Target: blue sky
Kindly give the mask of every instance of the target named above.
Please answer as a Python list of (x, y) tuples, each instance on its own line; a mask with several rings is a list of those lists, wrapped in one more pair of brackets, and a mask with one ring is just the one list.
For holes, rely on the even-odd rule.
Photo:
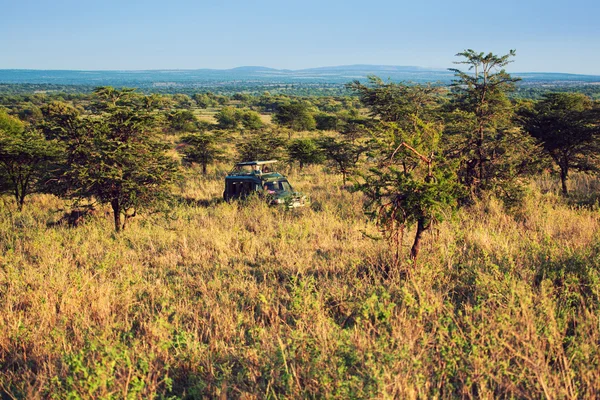
[(0, 68), (105, 70), (110, 69), (172, 69), (227, 68), (250, 65), (295, 69), (323, 66), (359, 64), (412, 65), (440, 68), (453, 67), (454, 54), (467, 48), (503, 54), (514, 48), (518, 54), (508, 70), (526, 72), (568, 72), (600, 75), (600, 0), (574, 0), (559, 2), (532, 0), (483, 1), (441, 0), (402, 1), (306, 0), (205, 1), (171, 0), (120, 1), (108, 0), (0, 0)]

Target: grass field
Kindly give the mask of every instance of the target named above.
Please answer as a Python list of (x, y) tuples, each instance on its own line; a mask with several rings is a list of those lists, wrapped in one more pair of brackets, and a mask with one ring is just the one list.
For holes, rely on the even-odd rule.
[[(217, 108), (202, 109), (198, 108), (199, 109), (194, 109), (194, 114), (198, 119), (198, 120), (214, 124), (218, 123), (215, 117), (219, 109)], [(272, 114), (259, 114), (262, 122), (266, 125), (272, 124)]]
[[(76, 227), (57, 223), (70, 205), (52, 196), (34, 195), (20, 214), (6, 197), (0, 211), (0, 390), (5, 398), (395, 398), (598, 398), (600, 394), (600, 221), (597, 205), (586, 193), (599, 182), (582, 176), (572, 181), (576, 196), (568, 202), (559, 197), (557, 182), (545, 176), (531, 182), (524, 204), (510, 210), (491, 197), (453, 215), (427, 235), (419, 264), (414, 268), (407, 258), (397, 272), (388, 269), (392, 255), (385, 242), (368, 238), (378, 232), (362, 213), (362, 197), (341, 187), (341, 176), (321, 172), (321, 166), (289, 173), (292, 184), (313, 198), (312, 208), (288, 211), (269, 207), (259, 201), (227, 204), (220, 201), (224, 164), (205, 177), (191, 171), (179, 194), (182, 200), (169, 212), (136, 217), (122, 234), (114, 234), (111, 217), (101, 210)], [(412, 237), (407, 232), (404, 255)]]

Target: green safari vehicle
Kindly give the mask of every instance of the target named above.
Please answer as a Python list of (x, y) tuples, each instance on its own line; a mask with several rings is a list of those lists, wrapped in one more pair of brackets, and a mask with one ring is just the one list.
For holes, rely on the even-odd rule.
[(236, 199), (243, 199), (253, 194), (263, 197), (272, 205), (284, 205), (290, 208), (302, 207), (309, 204), (307, 197), (301, 193), (295, 192), (285, 176), (270, 170), (270, 165), (278, 161), (276, 160), (271, 160), (267, 161), (254, 161), (237, 163), (234, 168), (225, 178), (225, 186), (223, 197), (225, 201), (230, 201)]

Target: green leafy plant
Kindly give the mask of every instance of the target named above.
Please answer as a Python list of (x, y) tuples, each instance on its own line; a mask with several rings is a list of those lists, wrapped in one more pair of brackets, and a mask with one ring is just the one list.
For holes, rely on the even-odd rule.
[[(48, 131), (66, 142), (67, 156), (57, 180), (56, 190), (62, 195), (78, 199), (91, 198), (101, 203), (110, 204), (113, 211), (115, 230), (118, 232), (125, 228), (126, 222), (141, 209), (151, 207), (167, 197), (169, 184), (173, 183), (177, 176), (177, 162), (167, 155), (168, 145), (158, 140), (155, 131), (155, 117), (141, 104), (139, 97), (129, 89), (120, 91), (114, 90), (98, 92), (101, 112), (88, 118), (82, 118), (68, 108), (60, 109), (49, 116)], [(62, 110), (68, 114), (62, 116)]]
[(451, 86), (450, 102), (448, 106), (449, 113), (445, 130), (449, 144), (446, 153), (448, 157), (459, 160), (458, 178), (463, 185), (469, 189), (471, 198), (479, 197), (486, 191), (493, 191), (509, 198), (517, 196), (519, 192), (517, 179), (531, 166), (529, 155), (532, 151), (532, 142), (513, 123), (514, 106), (507, 96), (513, 89), (520, 78), (514, 78), (502, 68), (512, 62), (511, 58), (515, 56), (514, 49), (505, 55), (499, 56), (492, 53), (478, 53), (470, 49), (456, 55), (464, 58), (456, 63), (468, 66), (468, 72), (453, 68), (455, 79)]
[(194, 133), (186, 135), (182, 138), (182, 143), (184, 146), (181, 150), (184, 162), (191, 163), (199, 163), (202, 167), (202, 173), (206, 174), (208, 165), (220, 160), (224, 159), (225, 153), (221, 146), (221, 138), (217, 135), (204, 132), (199, 133)]
[(301, 170), (306, 164), (318, 164), (323, 162), (325, 158), (323, 153), (315, 140), (308, 138), (302, 139), (294, 139), (288, 146), (288, 153), (291, 159), (298, 162)]
[(571, 170), (583, 171), (597, 169), (595, 161), (598, 155), (599, 148), (596, 142), (600, 133), (600, 109), (590, 98), (585, 95), (576, 93), (548, 93), (530, 109), (524, 108), (518, 113), (524, 130), (540, 142), (545, 154), (549, 156), (560, 171), (561, 186), (563, 195), (568, 196), (567, 181)]
[(443, 220), (446, 211), (452, 209), (456, 204), (457, 187), (452, 165), (442, 158), (440, 145), (441, 129), (439, 125), (424, 122), (416, 116), (412, 116), (415, 129), (409, 133), (392, 124), (382, 126), (375, 136), (378, 145), (377, 152), (378, 163), (366, 172), (358, 173), (363, 182), (356, 184), (355, 189), (364, 193), (367, 199), (364, 206), (368, 214), (375, 219), (381, 231), (394, 247), (394, 265), (397, 266), (400, 259), (400, 248), (405, 229), (416, 224), (417, 228), (409, 256), (416, 262), (421, 246), (423, 235), (436, 222)]
[(53, 163), (61, 157), (61, 146), (54, 140), (46, 140), (42, 133), (30, 127), (26, 127), (18, 120), (0, 110), (0, 190), (9, 192), (13, 195), (19, 210), (23, 209), (26, 196), (36, 189), (40, 190), (44, 182), (44, 177), (48, 176)]

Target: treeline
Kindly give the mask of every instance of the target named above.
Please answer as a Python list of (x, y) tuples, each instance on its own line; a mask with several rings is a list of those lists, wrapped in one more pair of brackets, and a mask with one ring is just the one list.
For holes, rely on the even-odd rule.
[[(163, 94), (167, 95), (184, 94), (190, 96), (195, 94), (208, 92), (220, 95), (231, 96), (239, 93), (243, 93), (253, 96), (259, 96), (265, 92), (295, 96), (347, 96), (352, 94), (343, 84), (335, 83), (282, 83), (238, 82), (234, 83), (217, 82), (212, 84), (158, 84), (141, 86), (135, 85), (140, 93), (149, 94)], [(0, 83), (0, 96), (27, 95), (33, 93), (62, 94), (75, 94), (88, 95), (92, 93), (96, 86), (91, 85), (67, 84), (19, 83)]]
[(594, 84), (580, 84), (576, 83), (568, 84), (566, 83), (562, 84), (536, 83), (534, 84), (517, 84), (515, 91), (511, 97), (523, 99), (529, 99), (538, 100), (544, 97), (544, 95), (557, 92), (570, 93), (581, 93), (595, 100), (600, 100), (600, 85)]
[[(561, 180), (563, 195), (569, 196), (568, 175), (573, 170), (597, 173), (599, 164), (600, 105), (582, 93), (546, 93), (537, 101), (512, 98), (518, 79), (503, 71), (515, 52), (500, 56), (468, 50), (459, 54), (467, 70), (455, 69), (455, 80), (450, 88), (392, 83), (373, 77), (366, 83), (355, 81), (345, 86), (355, 96), (327, 97), (295, 97), (267, 93), (257, 96), (241, 93), (225, 96), (207, 92), (185, 95), (142, 95), (131, 89), (97, 88), (92, 94), (58, 98), (42, 94), (23, 95), (0, 110), (0, 183), (2, 190), (12, 194), (21, 209), (28, 194), (35, 192), (53, 193), (61, 197), (111, 205), (117, 232), (125, 227), (127, 220), (143, 209), (167, 204), (172, 188), (185, 174), (185, 166), (199, 164), (205, 174), (214, 161), (277, 159), (300, 166), (325, 163), (342, 175), (343, 185), (351, 174), (354, 189), (365, 193), (365, 211), (375, 219), (385, 237), (398, 247), (406, 228), (418, 226), (410, 257), (417, 259), (423, 234), (458, 207), (468, 207), (474, 199), (492, 194), (513, 205), (522, 199), (525, 178), (544, 170), (556, 171)], [(198, 111), (213, 110), (215, 119), (200, 119)]]
[[(234, 84), (222, 82), (211, 84), (157, 84), (149, 86), (132, 85), (138, 88), (139, 93), (169, 95), (183, 94), (192, 97), (200, 93), (212, 93), (216, 95), (231, 97), (237, 94), (241, 94), (258, 97), (267, 92), (278, 95), (306, 97), (324, 97), (355, 96), (355, 93), (348, 89), (345, 84), (337, 83), (280, 83), (238, 82)], [(83, 98), (89, 97), (93, 92), (96, 86), (90, 85), (80, 85), (29, 83), (0, 83), (0, 103), (5, 104), (23, 95), (27, 96), (36, 93), (42, 93), (51, 96), (63, 97), (67, 95), (81, 96)], [(510, 98), (527, 99), (540, 99), (544, 94), (554, 92), (570, 92), (583, 93), (596, 100), (600, 99), (600, 85), (592, 83), (587, 83), (560, 81), (534, 81), (532, 82), (518, 82), (514, 91), (509, 94)], [(437, 82), (432, 84), (437, 86), (448, 87), (444, 83)]]

